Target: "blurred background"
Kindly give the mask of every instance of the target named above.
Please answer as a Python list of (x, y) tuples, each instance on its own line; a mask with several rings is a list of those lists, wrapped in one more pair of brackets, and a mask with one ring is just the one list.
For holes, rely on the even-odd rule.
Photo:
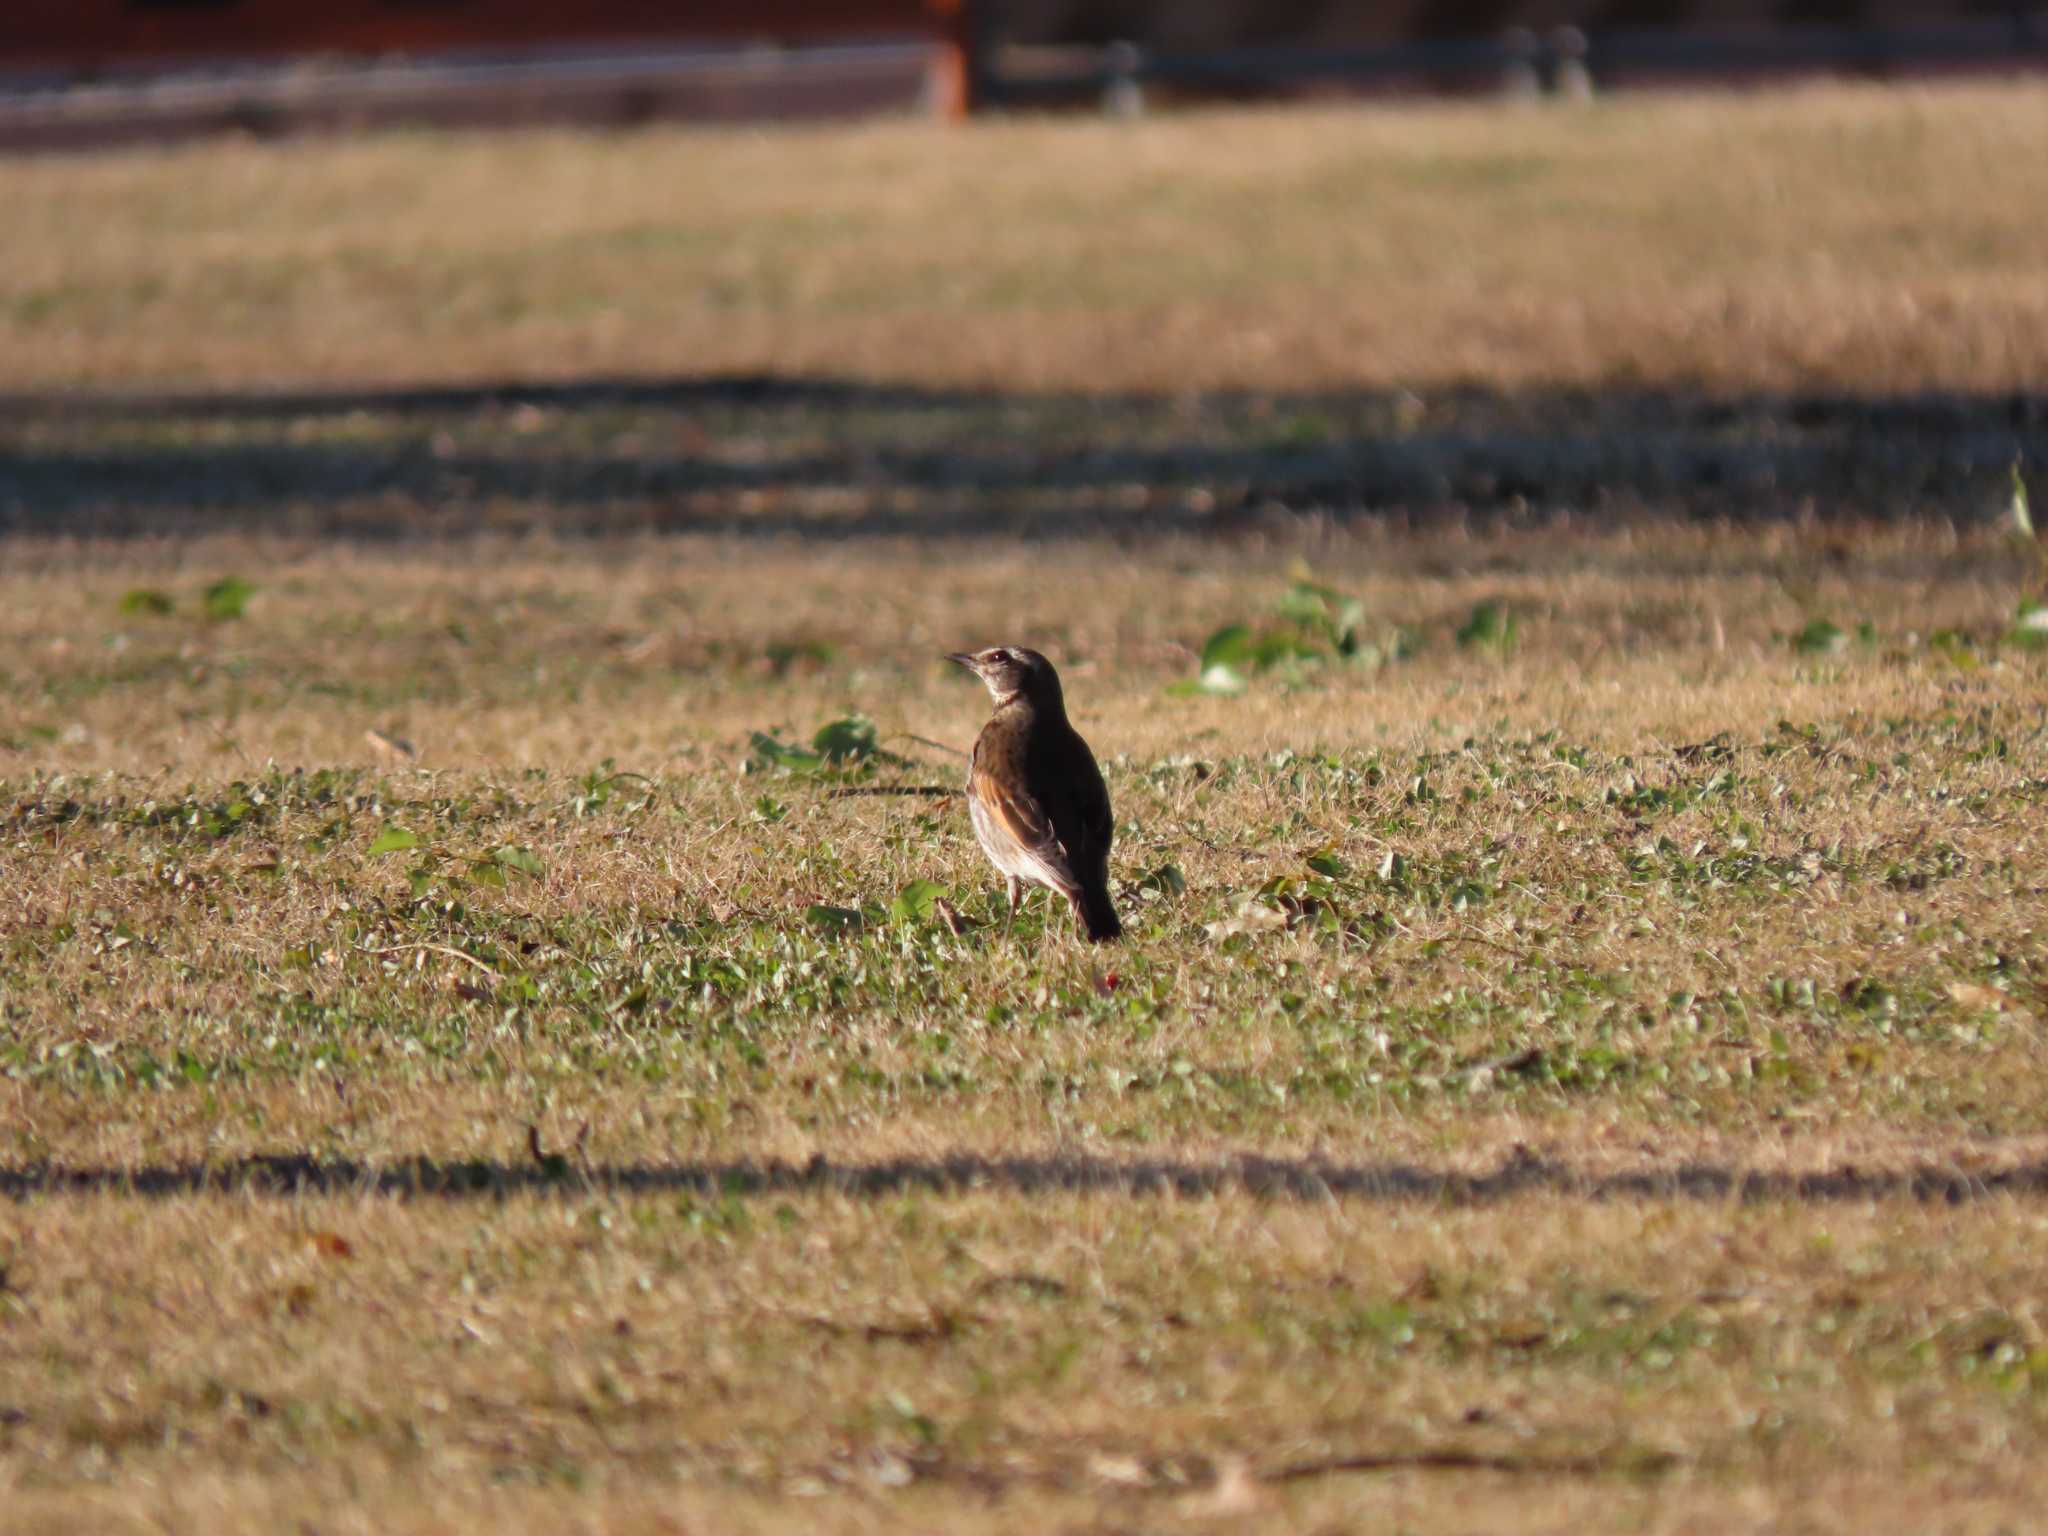
[(811, 116), (921, 109), (951, 115), (1008, 107), (1091, 104), (1124, 114), (1157, 100), (1376, 90), (1484, 90), (1581, 95), (1595, 87), (1839, 71), (1895, 78), (1949, 70), (2036, 67), (2048, 57), (2048, 10), (2027, 0), (1293, 0), (762, 0), (740, 7), (689, 0), (598, 0), (572, 7), (516, 0), (17, 0), (0, 35), (0, 142), (47, 145), (236, 128), (266, 134), (378, 122), (644, 122), (652, 119)]
[(2048, 204), (2048, 9), (1986, 0), (1408, 0), (1404, 1), (768, 0), (747, 7), (627, 0), (15, 0), (0, 38), (0, 527), (45, 531), (458, 532), (485, 529), (1087, 533), (1241, 529), (1286, 520), (1931, 514), (1970, 522), (1994, 515), (2042, 448), (2048, 302), (2037, 211)]

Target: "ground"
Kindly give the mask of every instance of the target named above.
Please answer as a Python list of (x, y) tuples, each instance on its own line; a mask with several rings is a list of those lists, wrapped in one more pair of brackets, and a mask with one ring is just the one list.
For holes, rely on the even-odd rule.
[[(731, 135), (421, 137), (0, 163), (11, 220), (0, 329), (0, 1529), (411, 1530), (2024, 1530), (2038, 1519), (2048, 1398), (2044, 886), (2048, 751), (2042, 557), (2017, 515), (2047, 449), (2038, 86), (1625, 100), (1580, 113), (1465, 106)], [(1124, 945), (1090, 948), (1042, 898), (1009, 931), (956, 790), (986, 699), (941, 653), (1005, 640), (1053, 654), (1114, 798)]]

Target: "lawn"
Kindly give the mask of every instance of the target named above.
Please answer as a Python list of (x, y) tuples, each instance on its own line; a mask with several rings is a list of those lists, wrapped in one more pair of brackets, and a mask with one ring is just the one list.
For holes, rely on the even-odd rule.
[[(427, 1531), (1372, 1529), (1998, 1531), (2035, 1520), (2048, 1407), (2047, 939), (2048, 668), (2040, 549), (2017, 534), (2013, 463), (2039, 488), (2044, 271), (2032, 251), (2044, 94), (2022, 87), (1622, 101), (1582, 115), (1465, 107), (768, 134), (418, 138), (0, 163), (14, 217), (0, 283), (0, 1470), (0, 1529)], [(1090, 948), (1038, 897), (1010, 931), (957, 790), (986, 699), (941, 653), (1001, 640), (1051, 653), (1114, 798), (1123, 945)]]
[(220, 146), (0, 163), (8, 226), (0, 239), (0, 372), (10, 387), (461, 381), (515, 376), (821, 374), (1003, 389), (1274, 389), (1700, 382), (1719, 389), (2037, 388), (2048, 341), (2038, 210), (2048, 203), (2048, 92), (2033, 83), (1969, 88), (1820, 89), (1744, 97), (1619, 98), (1583, 112), (1473, 106), (1174, 115), (1134, 124), (1024, 119), (954, 133), (927, 123), (789, 132), (385, 136), (330, 144)]

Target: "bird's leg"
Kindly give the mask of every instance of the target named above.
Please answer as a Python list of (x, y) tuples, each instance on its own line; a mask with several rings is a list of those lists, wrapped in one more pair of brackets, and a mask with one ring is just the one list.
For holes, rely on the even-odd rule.
[(1004, 932), (1006, 940), (1010, 935), (1024, 892), (1023, 882), (1017, 876), (1007, 876), (1007, 889), (1008, 913)]

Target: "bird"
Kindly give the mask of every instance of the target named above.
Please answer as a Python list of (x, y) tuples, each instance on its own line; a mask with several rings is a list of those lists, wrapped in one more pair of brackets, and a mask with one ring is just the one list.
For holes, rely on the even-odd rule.
[(1010, 919), (1013, 923), (1026, 883), (1044, 886), (1066, 897), (1082, 933), (1095, 943), (1116, 940), (1123, 932), (1109, 893), (1108, 864), (1114, 822), (1106, 786), (1090, 749), (1068, 720), (1060, 681), (1053, 665), (1039, 652), (1012, 644), (947, 656), (978, 676), (995, 705), (972, 750), (966, 794), (977, 841), (1006, 880)]

